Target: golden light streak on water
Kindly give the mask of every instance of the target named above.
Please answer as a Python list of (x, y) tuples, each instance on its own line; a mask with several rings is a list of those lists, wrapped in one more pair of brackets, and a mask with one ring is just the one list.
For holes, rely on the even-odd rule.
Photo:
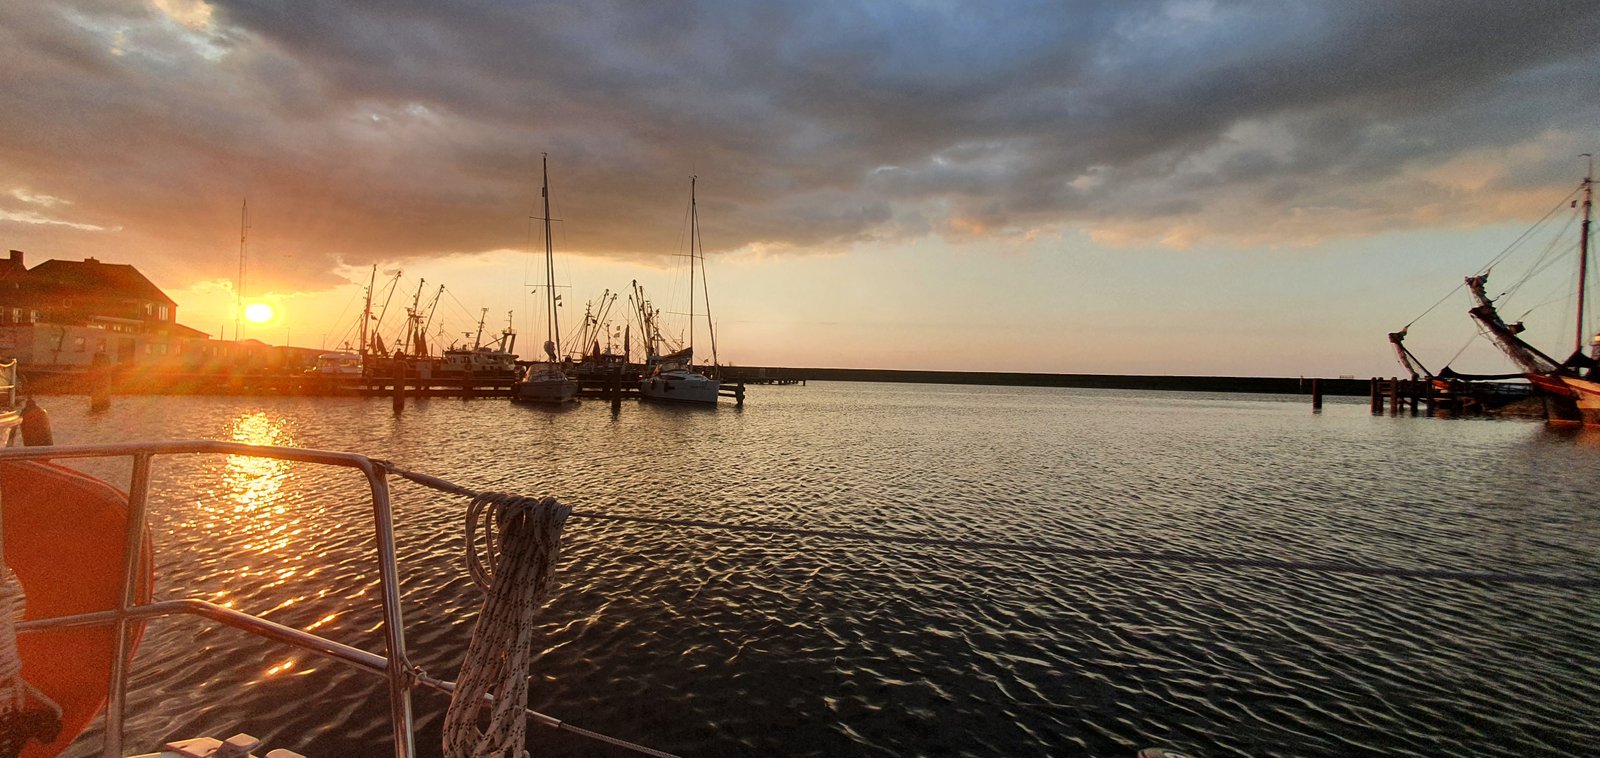
[(311, 632), (327, 625), (337, 618), (339, 614), (335, 613), (331, 613), (324, 616), (315, 622), (305, 627), (303, 631)]
[[(282, 550), (299, 531), (293, 521), (284, 522), (290, 511), (282, 498), (283, 488), (295, 465), (288, 461), (232, 454), (226, 458), (222, 474), (223, 500), (209, 504), (202, 501), (199, 506), (224, 527), (253, 537), (242, 546), (250, 552), (271, 553)], [(284, 418), (257, 411), (243, 413), (229, 422), (228, 435), (232, 441), (255, 445), (293, 446), (295, 442)]]

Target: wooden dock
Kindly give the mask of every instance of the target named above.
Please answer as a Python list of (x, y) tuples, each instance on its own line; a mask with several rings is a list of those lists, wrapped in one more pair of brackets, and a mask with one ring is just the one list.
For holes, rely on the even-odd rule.
[[(628, 372), (605, 377), (586, 377), (580, 378), (578, 397), (603, 399), (618, 403), (625, 399), (642, 399), (639, 387), (641, 376), (635, 372)], [(734, 399), (737, 406), (742, 406), (744, 402), (746, 382), (742, 380), (730, 381), (725, 380), (719, 390), (719, 396)]]
[[(1544, 417), (1547, 411), (1541, 397), (1522, 386), (1460, 380), (1420, 379), (1372, 377), (1369, 383), (1369, 410), (1374, 415), (1430, 415), (1453, 416)], [(1313, 409), (1319, 409), (1321, 399), (1313, 379)]]

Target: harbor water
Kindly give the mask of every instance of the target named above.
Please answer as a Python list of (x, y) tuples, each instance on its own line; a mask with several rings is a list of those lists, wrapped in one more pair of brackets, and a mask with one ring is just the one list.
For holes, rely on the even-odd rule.
[[(537, 628), (530, 706), (576, 725), (683, 755), (1131, 755), (1157, 745), (1201, 755), (1564, 755), (1600, 744), (1600, 601), (1587, 589), (1195, 565), (627, 523), (575, 516), (566, 524), (554, 589)], [(109, 412), (90, 413), (85, 397), (46, 397), (58, 445), (198, 437), (357, 452), (480, 490), (555, 496), (579, 512), (1118, 551), (1600, 578), (1600, 433), (1550, 429), (1536, 422), (1370, 416), (1363, 397), (1312, 413), (1306, 397), (816, 382), (806, 387), (752, 387), (746, 407), (706, 409), (585, 401), (556, 411), (498, 400), (413, 399), (397, 414), (385, 398), (116, 397)], [(247, 458), (188, 456), (157, 459), (151, 508), (158, 597), (198, 596), (382, 653), (371, 515), (363, 479), (349, 471)], [(389, 755), (386, 685), (377, 677), (193, 619), (151, 623), (135, 660), (126, 745), (134, 752), (173, 738), (245, 732), (316, 757)], [(414, 660), (432, 676), (455, 679), (482, 598), (463, 567), (464, 500), (393, 483), (408, 640)], [(530, 725), (533, 755), (627, 755), (579, 738)], [(436, 754), (446, 698), (424, 691), (415, 700), (424, 755)], [(74, 463), (126, 488), (129, 464)], [(97, 754), (93, 728), (69, 755)]]

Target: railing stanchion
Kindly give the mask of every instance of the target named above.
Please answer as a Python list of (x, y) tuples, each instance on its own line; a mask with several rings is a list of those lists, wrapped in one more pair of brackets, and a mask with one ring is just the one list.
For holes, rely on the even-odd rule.
[(114, 655), (111, 668), (102, 753), (103, 758), (121, 758), (128, 675), (132, 654), (128, 612), (134, 605), (140, 579), (141, 558), (145, 527), (152, 453), (147, 452), (133, 453), (133, 470), (129, 488), (128, 511), (124, 551), (124, 572), (115, 625)]

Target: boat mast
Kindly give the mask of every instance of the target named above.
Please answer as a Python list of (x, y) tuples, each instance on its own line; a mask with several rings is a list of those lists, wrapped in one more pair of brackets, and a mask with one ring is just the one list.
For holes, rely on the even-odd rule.
[(407, 310), (407, 334), (402, 338), (408, 352), (416, 349), (417, 340), (416, 335), (421, 323), (420, 306), (420, 296), (425, 284), (425, 279), (419, 279), (419, 284), (414, 297), (413, 306)]
[(547, 353), (550, 353), (552, 363), (561, 353), (560, 336), (557, 311), (557, 299), (554, 291), (553, 244), (550, 209), (548, 171), (548, 153), (542, 153), (543, 182), (541, 191), (543, 203), (543, 218), (544, 224), (547, 282)]
[[(381, 329), (387, 313), (387, 310), (398, 287), (403, 271), (397, 270), (393, 278), (388, 285), (388, 292), (382, 308), (379, 313), (372, 328), (373, 335), (375, 340), (381, 341)], [(382, 353), (386, 351), (376, 351)], [(386, 356), (380, 355), (380, 357), (388, 357)]]
[[(716, 368), (718, 364), (717, 344), (715, 334), (715, 324), (710, 312), (709, 297), (709, 287), (706, 278), (703, 238), (701, 239), (696, 213), (694, 229), (695, 242), (700, 251), (700, 268), (702, 296), (706, 304), (705, 310), (708, 323), (708, 335), (711, 342), (713, 375), (717, 373)], [(691, 282), (693, 278), (693, 269), (691, 269)]]
[(369, 284), (366, 290), (365, 302), (360, 331), (360, 355), (363, 368), (367, 365), (366, 359), (369, 351), (368, 328), (372, 318), (371, 309), (373, 290), (375, 285), (376, 265), (374, 263), (369, 279)]
[(1592, 188), (1593, 158), (1592, 154), (1584, 154), (1589, 160), (1588, 171), (1582, 185), (1584, 193), (1583, 206), (1583, 218), (1581, 227), (1579, 264), (1577, 284), (1577, 318), (1575, 344), (1575, 352), (1581, 353), (1589, 336), (1585, 327), (1585, 295), (1592, 208)]
[(481, 339), (488, 310), (488, 308), (481, 308), (480, 319), (477, 325), (477, 330), (474, 339), (473, 349), (476, 350), (481, 346)]
[(691, 221), (689, 245), (690, 262), (689, 277), (690, 290), (689, 295), (689, 332), (688, 336), (689, 362), (691, 369), (693, 364), (694, 326), (694, 303), (695, 287), (694, 280), (696, 249), (696, 239), (698, 235), (698, 225), (696, 195), (695, 193), (697, 177), (691, 175)]
[[(422, 324), (421, 334), (423, 338), (423, 344), (418, 353), (422, 355), (427, 355), (429, 351), (426, 348), (425, 340), (427, 332), (431, 329), (431, 323), (437, 308), (437, 304), (442, 295), (445, 291), (445, 286), (441, 285), (428, 307), (426, 320)], [(441, 337), (443, 333), (443, 327), (441, 327)]]

